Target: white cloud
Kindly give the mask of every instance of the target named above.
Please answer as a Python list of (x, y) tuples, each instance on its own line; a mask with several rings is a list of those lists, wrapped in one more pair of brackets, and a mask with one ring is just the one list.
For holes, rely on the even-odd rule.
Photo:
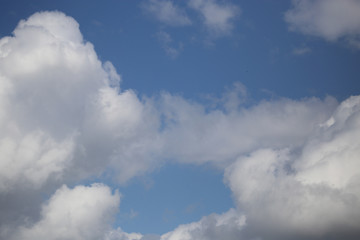
[(120, 77), (111, 63), (107, 62), (103, 64), (99, 61), (92, 45), (83, 41), (77, 21), (59, 12), (41, 12), (33, 15), (27, 20), (21, 21), (15, 30), (13, 36), (0, 39), (0, 84), (3, 88), (0, 92), (0, 156), (1, 160), (0, 181), (0, 191), (7, 191), (20, 184), (34, 185), (37, 189), (50, 179), (61, 179), (66, 175), (65, 179), (83, 178), (93, 174), (100, 174), (110, 163), (118, 169), (118, 180), (124, 181), (147, 170), (147, 166), (153, 166), (149, 150), (156, 148), (156, 137), (149, 135), (156, 134), (157, 126), (156, 113), (151, 112), (148, 105), (140, 100), (133, 91), (120, 92), (119, 85)]
[(142, 234), (138, 233), (128, 233), (124, 232), (121, 228), (117, 228), (116, 230), (112, 230), (107, 233), (104, 240), (142, 240), (144, 236)]
[[(84, 44), (76, 22), (61, 13), (37, 13), (26, 21), (21, 21), (14, 32), (14, 37), (6, 37), (1, 39), (0, 50), (0, 68), (1, 84), (6, 86), (8, 90), (0, 93), (2, 102), (0, 128), (1, 159), (7, 170), (0, 175), (1, 181), (1, 190), (10, 186), (21, 178), (37, 185), (41, 185), (52, 173), (61, 173), (72, 158), (77, 130), (73, 127), (77, 121), (75, 113), (83, 111), (83, 105), (81, 99), (86, 99), (100, 84), (94, 79), (105, 79), (105, 73), (102, 69), (90, 44)], [(25, 168), (28, 173), (24, 175)]]
[[(359, 97), (351, 97), (339, 105), (331, 96), (323, 100), (312, 98), (298, 100), (282, 99), (261, 102), (248, 107), (242, 105), (246, 98), (246, 90), (240, 83), (223, 95), (215, 109), (164, 92), (159, 98), (142, 100), (131, 90), (120, 89), (120, 77), (110, 62), (103, 63), (99, 61), (92, 45), (83, 40), (76, 21), (58, 12), (44, 12), (35, 14), (25, 21), (20, 22), (12, 37), (5, 37), (0, 40), (0, 199), (1, 220), (0, 236), (5, 239), (152, 239), (157, 237), (135, 233), (124, 233), (121, 228), (111, 229), (111, 219), (119, 203), (119, 193), (112, 194), (108, 187), (96, 184), (89, 187), (79, 186), (72, 189), (63, 186), (44, 204), (39, 203), (43, 195), (51, 192), (64, 182), (73, 184), (77, 181), (109, 172), (121, 182), (125, 182), (154, 168), (166, 158), (181, 163), (203, 164), (208, 163), (219, 165), (225, 169), (225, 178), (233, 193), (238, 208), (223, 214), (215, 214), (205, 217), (198, 222), (183, 225), (160, 237), (164, 240), (189, 239), (231, 239), (259, 237), (269, 239), (304, 237), (320, 238), (334, 234), (345, 238), (353, 234), (359, 235), (360, 169), (359, 163), (360, 147), (358, 143), (360, 102)], [(203, 10), (205, 5), (216, 3), (200, 1), (191, 3)], [(36, 214), (41, 206), (41, 212)]]
[[(120, 78), (111, 62), (101, 63), (90, 43), (84, 41), (80, 32), (78, 23), (73, 19), (60, 12), (41, 12), (33, 15), (26, 20), (21, 21), (15, 30), (13, 36), (0, 39), (0, 213), (0, 238), (4, 239), (20, 225), (24, 226), (35, 236), (41, 227), (48, 227), (45, 223), (37, 222), (43, 196), (50, 193), (64, 183), (72, 185), (91, 176), (98, 176), (106, 171), (112, 172), (110, 176), (122, 182), (157, 167), (157, 152), (161, 146), (161, 140), (157, 131), (159, 124), (156, 110), (150, 102), (140, 100), (132, 90), (122, 91), (120, 87)], [(28, 229), (35, 222), (37, 227)]]
[(360, 1), (356, 0), (293, 0), (293, 7), (285, 13), (285, 21), (289, 24), (291, 30), (314, 36), (321, 37), (329, 41), (335, 41), (343, 38), (345, 39), (354, 45), (359, 42), (360, 28)]
[(266, 149), (258, 150), (247, 157), (239, 158), (237, 162), (227, 168), (225, 175), (231, 189), (234, 193), (238, 208), (244, 211), (249, 225), (248, 231), (252, 237), (259, 237), (269, 239), (293, 239), (297, 237), (321, 239), (333, 236), (340, 236), (337, 238), (349, 238), (358, 236), (360, 232), (360, 202), (360, 163), (358, 157), (360, 153), (360, 145), (355, 139), (359, 136), (360, 106), (359, 97), (352, 97), (343, 102), (336, 110), (334, 114), (327, 123), (319, 127), (311, 136), (302, 149), (300, 155), (293, 152), (289, 149), (278, 150), (274, 149)]
[(117, 210), (120, 200), (119, 194), (116, 191), (113, 195), (109, 187), (99, 184), (94, 184), (88, 187), (80, 186), (70, 189), (64, 185), (59, 189), (55, 193), (46, 204), (42, 205), (41, 219), (33, 225), (20, 227), (16, 233), (7, 239), (22, 239), (26, 240), (45, 239), (69, 239), (80, 240), (103, 239), (105, 232), (109, 231), (113, 217)]
[(232, 31), (234, 27), (234, 21), (240, 14), (240, 8), (237, 6), (230, 3), (219, 3), (214, 0), (190, 0), (188, 6), (197, 11), (201, 14), (203, 23), (211, 34), (216, 37), (220, 36), (229, 35)]
[(181, 225), (174, 230), (165, 234), (161, 236), (160, 240), (184, 240), (207, 239), (221, 239), (234, 240), (239, 239), (240, 232), (244, 226), (246, 221), (245, 217), (236, 212), (237, 211), (231, 208), (228, 212), (221, 214), (214, 214), (204, 217), (200, 221), (187, 224)]
[[(324, 101), (314, 98), (296, 101), (288, 99), (282, 99), (268, 102), (264, 101), (247, 109), (243, 107), (224, 102), (224, 107), (229, 109), (226, 111), (205, 109), (203, 105), (187, 101), (182, 98), (165, 94), (162, 100), (162, 110), (166, 127), (163, 134), (165, 140), (164, 151), (169, 158), (182, 162), (202, 164), (209, 162), (226, 165), (241, 155), (246, 154), (263, 147), (279, 148), (284, 147), (300, 147), (309, 135), (318, 125), (329, 117), (337, 104), (334, 99), (329, 98)], [(240, 102), (233, 93), (229, 92), (225, 98), (233, 103)]]
[(0, 149), (2, 160), (0, 163), (0, 190), (7, 191), (16, 183), (20, 183), (26, 185), (30, 183), (36, 187), (40, 187), (49, 177), (51, 175), (59, 176), (65, 167), (68, 165), (72, 158), (72, 153), (74, 146), (74, 142), (72, 138), (63, 140), (62, 142), (57, 142), (48, 135), (40, 131), (34, 131), (28, 134), (27, 134), (21, 139), (16, 139), (8, 137), (1, 139), (0, 144)]
[(147, 2), (142, 3), (142, 7), (146, 12), (150, 14), (154, 17), (159, 21), (165, 24), (172, 26), (183, 26), (190, 25), (191, 21), (184, 10), (177, 6), (171, 1), (167, 0), (150, 0)]
[(297, 179), (305, 184), (326, 184), (335, 189), (342, 189), (346, 188), (353, 183), (360, 180), (360, 162), (358, 156), (360, 156), (360, 144), (357, 140), (360, 133), (359, 123), (360, 119), (359, 115), (360, 111), (360, 97), (351, 97), (340, 104), (333, 115), (320, 130), (320, 133), (311, 139), (305, 147), (300, 161), (295, 165), (298, 172)]

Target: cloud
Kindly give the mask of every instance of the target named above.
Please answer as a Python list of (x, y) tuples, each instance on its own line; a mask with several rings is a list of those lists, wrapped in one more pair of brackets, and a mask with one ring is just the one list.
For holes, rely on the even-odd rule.
[(120, 196), (118, 192), (112, 194), (109, 187), (99, 184), (94, 184), (88, 187), (80, 186), (70, 189), (65, 185), (58, 189), (48, 202), (42, 206), (41, 219), (33, 225), (19, 227), (15, 234), (7, 239), (22, 239), (26, 240), (39, 239), (70, 239), (83, 240), (100, 239), (104, 237), (104, 232), (108, 231), (109, 228), (120, 201)]
[(289, 24), (290, 30), (297, 31), (307, 35), (310, 35), (323, 38), (329, 41), (335, 41), (344, 39), (353, 45), (358, 44), (360, 32), (360, 2), (357, 0), (345, 0), (341, 1), (333, 0), (293, 0), (293, 7), (285, 13), (285, 21)]
[(179, 55), (182, 50), (183, 47), (181, 43), (179, 45), (177, 48), (173, 46), (172, 41), (173, 43), (173, 40), (170, 35), (166, 32), (165, 31), (161, 31), (157, 33), (156, 36), (158, 40), (161, 44), (167, 55), (173, 59), (175, 59)]
[(245, 217), (237, 213), (235, 209), (231, 209), (227, 212), (222, 214), (213, 214), (202, 218), (199, 222), (195, 222), (188, 224), (181, 225), (173, 231), (167, 233), (161, 236), (160, 240), (179, 240), (208, 239), (222, 239), (233, 240), (238, 239), (241, 231), (246, 221)]
[(311, 52), (311, 49), (308, 47), (302, 47), (298, 48), (294, 48), (292, 52), (294, 55), (298, 55), (299, 56), (307, 54)]
[[(266, 107), (260, 104), (245, 112), (236, 122), (245, 128), (236, 133), (236, 124), (224, 122), (224, 125), (230, 125), (237, 138), (226, 131), (226, 136), (231, 139), (257, 139), (255, 133), (259, 133), (259, 138), (253, 147), (238, 145), (234, 154), (238, 156), (236, 161), (225, 165), (225, 181), (233, 193), (237, 209), (232, 212), (233, 218), (226, 223), (227, 230), (216, 236), (216, 227), (204, 224), (206, 216), (199, 222), (179, 226), (173, 231), (163, 235), (161, 239), (252, 239), (357, 239), (360, 233), (360, 211), (353, 211), (360, 208), (360, 188), (359, 156), (360, 146), (356, 139), (359, 135), (360, 97), (351, 97), (334, 108), (322, 103), (315, 108), (314, 99), (295, 102), (283, 99), (278, 102), (263, 102)], [(183, 134), (187, 135), (184, 140), (194, 139), (188, 145), (199, 151), (199, 155), (191, 156), (180, 154), (182, 161), (194, 163), (202, 159), (201, 153), (214, 156), (218, 150), (227, 147), (225, 153), (230, 154), (231, 148), (221, 135), (225, 131), (218, 131), (216, 136), (221, 140), (204, 148), (202, 144), (207, 140), (216, 138), (208, 135), (206, 129), (219, 129), (219, 119), (212, 121), (211, 127), (206, 127), (207, 117), (213, 114), (212, 112), (203, 115), (199, 114), (202, 110), (200, 106), (180, 105), (174, 104), (180, 112), (190, 114), (175, 118), (190, 121), (196, 128), (188, 125), (176, 134), (179, 139)], [(306, 121), (307, 110), (326, 109), (330, 112), (323, 112), (318, 122), (309, 123), (311, 130), (305, 130), (300, 122), (304, 123), (316, 114), (308, 112), (310, 118)], [(244, 221), (241, 227), (233, 228), (237, 219), (243, 217)], [(290, 138), (278, 135), (281, 129), (285, 130), (282, 134), (290, 134)], [(245, 116), (252, 120), (249, 126), (244, 123)], [(270, 130), (269, 142), (266, 141), (266, 130)], [(212, 161), (228, 158), (218, 155)], [(292, 118), (301, 121), (291, 126)], [(181, 153), (189, 153), (188, 149), (180, 149)], [(248, 136), (245, 129), (250, 131), (254, 135)], [(271, 124), (262, 127), (262, 121)], [(298, 142), (294, 141), (297, 137), (302, 140)], [(277, 128), (275, 122), (283, 127)], [(293, 129), (291, 133), (284, 129)], [(264, 109), (270, 111), (265, 114)], [(305, 134), (300, 137), (300, 132)], [(257, 129), (251, 129), (250, 125)], [(283, 116), (286, 120), (282, 121)]]
[[(183, 225), (161, 236), (161, 240), (192, 239), (287, 239), (320, 239), (334, 236), (341, 239), (359, 236), (360, 208), (359, 140), (360, 96), (351, 97), (339, 104), (333, 97), (323, 99), (311, 98), (294, 100), (285, 98), (266, 100), (247, 106), (247, 93), (245, 87), (237, 83), (218, 100), (214, 108), (168, 93), (142, 100), (131, 90), (121, 90), (120, 77), (111, 63), (99, 61), (92, 45), (83, 39), (76, 21), (60, 12), (40, 12), (19, 23), (12, 36), (0, 39), (0, 204), (0, 235), (2, 239), (96, 239), (121, 240), (155, 239), (160, 237), (124, 232), (120, 227), (112, 230), (111, 223), (119, 204), (120, 194), (101, 184), (68, 188), (79, 182), (104, 175), (112, 177), (121, 183), (152, 170), (166, 160), (194, 164), (212, 164), (225, 171), (225, 181), (233, 193), (236, 208), (222, 214), (213, 214), (203, 217), (200, 221)], [(202, 10), (215, 2), (190, 2)], [(45, 196), (51, 196), (44, 204)]]
[[(92, 45), (83, 39), (77, 21), (59, 12), (39, 12), (19, 22), (12, 36), (0, 38), (0, 212), (0, 234), (3, 235), (21, 226), (25, 228), (20, 231), (35, 235), (42, 234), (39, 229), (48, 226), (40, 218), (48, 218), (47, 214), (40, 216), (43, 199), (64, 183), (72, 186), (80, 181), (103, 174), (123, 183), (156, 167), (160, 160), (157, 153), (162, 145), (158, 129), (160, 123), (157, 112), (150, 100), (142, 100), (131, 90), (124, 91), (120, 87), (120, 78), (111, 62), (100, 62)], [(30, 224), (36, 224), (36, 228), (31, 228)], [(80, 190), (79, 195), (86, 192)]]
[[(84, 44), (76, 22), (60, 13), (43, 13), (34, 15), (26, 21), (21, 21), (14, 32), (14, 36), (2, 38), (0, 46), (1, 57), (0, 62), (1, 84), (7, 88), (0, 93), (2, 102), (0, 126), (1, 132), (0, 137), (1, 163), (6, 171), (1, 174), (1, 190), (5, 190), (21, 179), (32, 184), (39, 186), (51, 175), (55, 173), (61, 173), (72, 158), (75, 143), (76, 129), (71, 128), (75, 123), (77, 114), (73, 113), (83, 111), (80, 99), (87, 98), (100, 84), (94, 78), (104, 79), (106, 73), (101, 70), (101, 65), (97, 60), (91, 44)], [(21, 174), (26, 169), (29, 173)], [(86, 71), (83, 67), (89, 67)], [(80, 74), (75, 78), (76, 73)]]
[(167, 25), (172, 26), (184, 26), (189, 25), (192, 23), (191, 21), (184, 10), (177, 6), (171, 1), (167, 0), (150, 0), (146, 2), (145, 2), (141, 5), (144, 11), (150, 14), (159, 21)]
[(249, 156), (239, 158), (237, 162), (226, 169), (225, 178), (234, 194), (238, 208), (243, 210), (246, 216), (248, 225), (247, 234), (252, 237), (258, 237), (266, 239), (327, 239), (333, 237), (337, 238), (356, 239), (360, 233), (360, 212), (355, 210), (360, 208), (360, 185), (359, 158), (360, 146), (355, 139), (359, 134), (360, 97), (351, 97), (342, 103), (335, 111), (332, 117), (323, 125), (318, 127), (301, 149), (301, 153), (297, 154), (288, 148), (278, 149), (261, 149), (254, 152)]
[(18, 181), (24, 181), (21, 183), (26, 184), (25, 181), (38, 187), (48, 179), (50, 175), (57, 176), (61, 173), (72, 157), (71, 153), (73, 149), (74, 142), (70, 139), (61, 142), (57, 142), (48, 135), (41, 131), (35, 131), (25, 135), (21, 140), (16, 141), (15, 139), (7, 138), (3, 138), (0, 143), (0, 149), (2, 157), (0, 175), (2, 180), (0, 184), (0, 189), (5, 191)]
[(240, 8), (237, 6), (230, 3), (222, 3), (220, 4), (213, 0), (190, 0), (188, 6), (197, 11), (201, 14), (203, 23), (206, 27), (209, 32), (212, 36), (217, 37), (227, 35), (231, 33), (234, 27), (234, 21), (240, 14)]
[[(190, 0), (182, 8), (176, 5), (170, 0), (150, 0), (142, 2), (141, 7), (145, 12), (165, 25), (173, 27), (180, 27), (192, 25), (197, 25), (196, 18), (192, 19), (187, 15), (186, 10), (193, 14), (200, 15), (198, 19), (205, 28), (207, 32), (206, 37), (207, 38), (205, 42), (209, 44), (213, 44), (213, 40), (217, 38), (227, 36), (231, 34), (235, 26), (235, 21), (241, 12), (238, 6), (230, 3), (215, 1), (217, 0)], [(174, 59), (176, 58), (183, 49), (183, 44), (180, 42), (177, 47), (170, 43), (174, 42), (168, 32), (163, 31), (159, 31), (156, 35), (167, 55)]]
[(303, 155), (300, 160), (296, 165), (296, 169), (299, 173), (297, 179), (306, 184), (326, 184), (335, 189), (343, 189), (348, 187), (353, 182), (359, 181), (360, 174), (358, 170), (360, 166), (360, 161), (357, 159), (360, 152), (360, 144), (356, 140), (360, 132), (358, 123), (360, 119), (359, 115), (360, 111), (360, 97), (351, 97), (341, 103), (332, 116), (322, 127), (319, 134), (312, 138), (304, 148)]
[[(156, 121), (145, 102), (141, 101), (133, 91), (120, 91), (120, 77), (110, 62), (101, 63), (98, 59), (93, 47), (90, 43), (84, 41), (75, 20), (59, 12), (41, 12), (33, 15), (28, 19), (20, 22), (14, 31), (14, 36), (1, 38), (0, 43), (0, 100), (0, 156), (1, 160), (0, 181), (0, 191), (8, 191), (22, 184), (38, 188), (50, 179), (70, 179), (77, 175), (81, 178), (102, 172), (111, 162), (118, 170), (118, 180), (124, 181), (146, 170), (145, 162), (149, 160), (147, 151), (143, 147), (154, 147), (156, 137), (149, 138), (152, 130), (156, 133)], [(127, 161), (131, 158), (139, 160)]]
[[(170, 159), (174, 159), (180, 162), (201, 164), (212, 163), (225, 166), (242, 154), (246, 154), (263, 147), (275, 148), (288, 147), (300, 147), (318, 125), (329, 118), (337, 103), (333, 98), (328, 98), (323, 101), (315, 98), (305, 99), (297, 101), (288, 99), (282, 99), (271, 101), (264, 101), (247, 108), (234, 103), (241, 103), (241, 99), (236, 101), (236, 94), (229, 92), (227, 97), (223, 97), (223, 105), (224, 111), (220, 110), (221, 106), (213, 110), (206, 109), (203, 105), (188, 101), (180, 97), (164, 94), (161, 101), (161, 110), (165, 127), (162, 134), (164, 138), (164, 154)], [(232, 105), (226, 101), (231, 101)]]
[(128, 233), (124, 232), (121, 228), (117, 228), (117, 229), (109, 231), (106, 235), (104, 239), (105, 240), (144, 240), (144, 236), (142, 234), (138, 233)]

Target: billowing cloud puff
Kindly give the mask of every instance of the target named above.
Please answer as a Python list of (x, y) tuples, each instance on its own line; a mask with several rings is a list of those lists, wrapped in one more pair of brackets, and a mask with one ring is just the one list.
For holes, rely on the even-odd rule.
[(308, 140), (299, 154), (288, 149), (263, 149), (253, 152), (250, 156), (239, 158), (237, 162), (227, 168), (225, 177), (235, 197), (238, 208), (243, 210), (247, 218), (249, 228), (247, 230), (252, 237), (259, 237), (267, 239), (284, 239), (305, 238), (324, 239), (333, 236), (339, 238), (356, 239), (360, 233), (360, 203), (360, 163), (359, 159), (360, 149), (359, 142), (355, 139), (359, 136), (360, 108), (360, 97), (351, 97), (345, 101), (337, 108), (332, 117), (315, 131)]
[[(0, 42), (0, 82), (1, 86), (0, 97), (0, 156), (1, 160), (0, 181), (0, 191), (6, 191), (20, 183), (39, 187), (50, 178), (61, 178), (68, 168), (81, 177), (91, 173), (98, 173), (104, 170), (104, 166), (116, 158), (120, 173), (126, 164), (130, 164), (129, 168), (118, 176), (122, 182), (145, 170), (143, 161), (142, 149), (147, 139), (144, 134), (151, 135), (147, 126), (156, 125), (145, 106), (132, 91), (118, 93), (120, 77), (110, 62), (103, 63), (99, 61), (92, 45), (84, 41), (75, 20), (59, 12), (44, 12), (35, 14), (28, 19), (20, 22), (14, 32), (14, 36), (2, 38)], [(137, 160), (124, 162), (121, 159), (132, 158)], [(137, 138), (141, 132), (141, 140)]]
[(45, 239), (73, 239), (80, 240), (103, 239), (105, 234), (110, 228), (113, 217), (117, 210), (120, 200), (118, 192), (112, 193), (109, 187), (99, 184), (94, 184), (88, 187), (80, 186), (70, 189), (65, 185), (58, 189), (48, 202), (42, 206), (41, 217), (39, 221), (32, 225), (24, 227), (20, 227), (15, 234), (11, 235), (8, 239), (22, 239), (26, 240)]
[(342, 189), (350, 186), (355, 182), (360, 181), (360, 163), (359, 159), (360, 153), (360, 144), (357, 140), (360, 135), (360, 96), (351, 97), (343, 102), (336, 110), (331, 118), (321, 127), (316, 135), (310, 139), (303, 151), (300, 161), (295, 165), (296, 169), (299, 173), (297, 179), (306, 184), (326, 184), (336, 189)]
[(293, 0), (293, 8), (287, 11), (285, 15), (285, 20), (289, 25), (291, 30), (299, 31), (305, 34), (321, 37), (329, 41), (335, 41), (344, 38), (351, 44), (357, 47), (360, 47), (359, 41), (360, 29), (360, 2), (357, 0), (344, 0), (340, 1), (334, 0)]

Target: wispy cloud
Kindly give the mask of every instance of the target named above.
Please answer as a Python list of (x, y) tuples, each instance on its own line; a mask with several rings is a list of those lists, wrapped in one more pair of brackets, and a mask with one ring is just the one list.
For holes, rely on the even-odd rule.
[(298, 48), (294, 48), (292, 52), (294, 55), (300, 55), (298, 56), (308, 54), (312, 51), (311, 50), (309, 47), (300, 47)]
[(150, 0), (142, 3), (142, 7), (144, 11), (150, 14), (159, 21), (165, 24), (172, 26), (184, 26), (189, 25), (192, 23), (190, 19), (187, 15), (184, 9), (182, 9), (169, 0)]
[(191, 8), (199, 12), (202, 18), (203, 23), (206, 27), (209, 32), (212, 36), (217, 37), (227, 35), (231, 33), (234, 28), (234, 23), (235, 19), (239, 16), (241, 12), (239, 7), (230, 3), (220, 3), (216, 1), (212, 0), (190, 0), (188, 5)]
[(168, 33), (164, 31), (161, 31), (157, 33), (156, 36), (162, 47), (168, 56), (174, 59), (178, 57), (183, 48), (183, 45), (180, 43), (179, 42), (178, 47), (174, 47), (173, 39), (171, 37)]
[[(330, 41), (336, 41), (342, 39), (351, 43), (358, 43), (360, 34), (360, 2), (357, 0), (344, 0), (340, 1), (334, 0), (293, 0), (293, 7), (286, 12), (285, 19), (289, 26), (290, 30), (300, 32), (304, 34), (320, 37)], [(353, 46), (357, 46), (357, 44), (352, 44)]]

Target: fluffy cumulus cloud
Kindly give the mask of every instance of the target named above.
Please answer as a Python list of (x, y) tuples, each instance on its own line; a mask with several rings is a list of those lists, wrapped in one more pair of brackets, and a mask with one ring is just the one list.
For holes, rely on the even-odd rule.
[[(120, 77), (111, 63), (99, 61), (92, 45), (83, 39), (77, 21), (59, 12), (41, 12), (21, 21), (13, 32), (13, 36), (5, 37), (0, 40), (0, 187), (1, 234), (15, 226), (38, 220), (44, 194), (49, 195), (64, 183), (73, 184), (80, 180), (109, 171), (117, 172), (112, 176), (122, 183), (154, 166), (154, 155), (161, 143), (157, 139), (157, 125), (156, 114), (146, 102), (139, 99), (133, 91), (121, 91), (120, 86)], [(22, 231), (36, 235), (41, 227), (48, 227), (46, 220), (40, 222), (31, 230)], [(86, 193), (80, 190), (79, 194)], [(44, 218), (49, 219), (45, 213)]]
[(334, 0), (293, 0), (293, 7), (285, 13), (285, 19), (289, 25), (291, 30), (298, 31), (306, 34), (324, 38), (329, 41), (335, 41), (340, 39), (344, 39), (356, 47), (360, 47), (359, 41), (360, 31), (360, 1), (356, 0), (344, 0), (340, 1)]
[[(42, 12), (20, 22), (11, 36), (0, 39), (0, 239), (70, 239), (141, 240), (243, 239), (328, 239), (332, 237), (340, 239), (357, 239), (360, 234), (360, 145), (358, 139), (360, 132), (360, 96), (351, 97), (339, 104), (334, 98), (328, 97), (322, 100), (318, 98), (265, 100), (245, 108), (242, 103), (246, 100), (246, 89), (240, 84), (236, 84), (210, 107), (166, 93), (147, 100), (140, 99), (133, 91), (120, 89), (120, 77), (111, 63), (99, 61), (92, 45), (83, 39), (75, 20), (59, 12)], [(225, 182), (231, 189), (236, 207), (222, 214), (211, 214), (196, 222), (185, 224), (161, 236), (126, 233), (120, 227), (112, 228), (112, 221), (119, 206), (120, 194), (101, 184), (86, 186), (75, 184), (103, 174), (121, 183), (152, 170), (165, 159), (188, 164), (214, 164), (225, 172)], [(221, 19), (230, 19), (226, 13), (227, 5), (218, 5), (213, 1), (190, 1), (191, 6), (205, 12), (221, 7)]]
[[(144, 116), (148, 114), (145, 106), (131, 90), (118, 93), (120, 78), (111, 63), (100, 63), (92, 45), (84, 41), (75, 20), (58, 12), (36, 13), (28, 19), (20, 22), (14, 32), (14, 36), (2, 38), (0, 42), (0, 68), (1, 88), (0, 97), (1, 101), (0, 118), (0, 156), (1, 160), (0, 191), (7, 191), (18, 184), (28, 184), (37, 188), (50, 178), (61, 178), (68, 168), (83, 174), (83, 166), (89, 172), (101, 170), (102, 166), (113, 159), (129, 158), (142, 159), (142, 142), (147, 141), (143, 134), (152, 123), (150, 115), (145, 123)], [(138, 172), (138, 162), (134, 161), (131, 166), (132, 170), (120, 175), (119, 179), (125, 180)], [(128, 163), (119, 161), (119, 170)], [(130, 148), (138, 148), (135, 154)], [(141, 141), (137, 140), (141, 131)]]
[(88, 187), (80, 186), (70, 189), (65, 185), (58, 189), (48, 202), (42, 206), (41, 219), (33, 225), (20, 227), (10, 239), (22, 239), (26, 240), (45, 239), (76, 239), (81, 240), (100, 239), (104, 238), (104, 233), (109, 230), (111, 221), (118, 207), (120, 199), (119, 193), (112, 193), (109, 187), (99, 184), (94, 184)]
[[(231, 189), (237, 209), (224, 214), (205, 217), (198, 222), (180, 226), (173, 231), (163, 235), (161, 239), (265, 239), (358, 239), (360, 232), (360, 173), (360, 164), (359, 157), (360, 145), (357, 139), (360, 133), (360, 97), (351, 97), (335, 107), (325, 121), (314, 124), (312, 129), (298, 137), (305, 141), (296, 144), (289, 139), (281, 143), (282, 137), (272, 133), (273, 139), (280, 145), (274, 146), (263, 142), (252, 149), (240, 153), (236, 161), (228, 165), (225, 170), (225, 182)], [(221, 217), (227, 219), (225, 232), (218, 231), (218, 221)], [(277, 122), (286, 128), (286, 124), (277, 119), (265, 119), (273, 124)], [(309, 109), (316, 109), (315, 104), (309, 104)], [(282, 112), (281, 116), (291, 119), (286, 113)], [(261, 121), (251, 117), (257, 124)], [(292, 136), (296, 139), (296, 134), (292, 131)], [(207, 224), (210, 218), (213, 225)], [(259, 127), (260, 133), (265, 130)], [(301, 127), (295, 125), (289, 128)], [(298, 129), (304, 133), (305, 129)], [(290, 104), (294, 108), (294, 102)], [(284, 109), (283, 106), (276, 109)], [(300, 115), (306, 115), (303, 111)]]
[(232, 165), (226, 169), (226, 179), (234, 194), (238, 207), (245, 212), (249, 227), (246, 231), (253, 237), (260, 237), (266, 239), (293, 239), (297, 237), (303, 239), (328, 239), (332, 237), (338, 238), (355, 239), (359, 237), (360, 231), (360, 202), (360, 184), (359, 157), (360, 145), (356, 139), (359, 135), (360, 109), (360, 97), (352, 97), (343, 102), (335, 111), (332, 117), (311, 134), (299, 153), (292, 152), (291, 149), (261, 149), (254, 152), (250, 156), (240, 158)]

